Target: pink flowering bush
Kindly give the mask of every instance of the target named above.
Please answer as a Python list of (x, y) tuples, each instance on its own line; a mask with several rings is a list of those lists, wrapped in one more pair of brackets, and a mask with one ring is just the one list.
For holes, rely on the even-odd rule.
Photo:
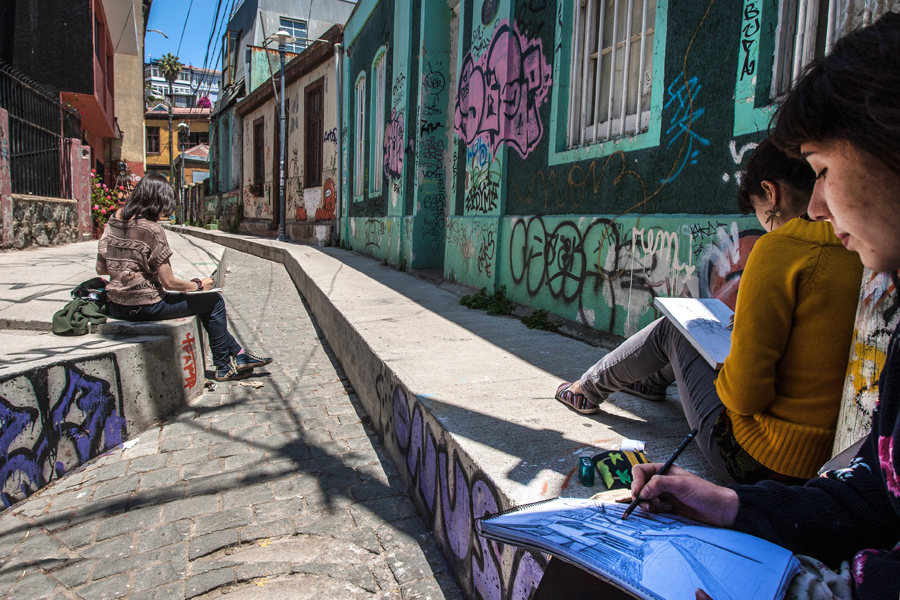
[(132, 190), (132, 185), (119, 185), (115, 190), (102, 183), (96, 172), (91, 170), (91, 200), (92, 218), (96, 225), (101, 229), (104, 227), (110, 217), (114, 215), (117, 208), (124, 205)]

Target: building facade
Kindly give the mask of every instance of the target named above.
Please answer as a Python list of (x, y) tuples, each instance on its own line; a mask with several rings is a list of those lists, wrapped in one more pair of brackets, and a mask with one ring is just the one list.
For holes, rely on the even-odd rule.
[(286, 48), (286, 62), (291, 62), (299, 53), (319, 39), (335, 24), (344, 24), (355, 4), (344, 0), (337, 0), (327, 3), (319, 3), (309, 0), (295, 2), (288, 0), (244, 0), (237, 4), (229, 20), (222, 42), (222, 92), (212, 111), (210, 128), (211, 146), (209, 195), (206, 204), (218, 206), (217, 213), (221, 225), (228, 226), (244, 218), (243, 207), (244, 184), (247, 174), (243, 172), (243, 146), (250, 141), (244, 139), (245, 127), (242, 116), (236, 112), (235, 107), (239, 100), (252, 93), (272, 77), (278, 77), (280, 62), (277, 46), (266, 40), (282, 27), (299, 39)]
[[(293, 240), (322, 244), (331, 240), (335, 217), (337, 169), (337, 105), (335, 87), (334, 45), (341, 40), (341, 27), (335, 26), (322, 34), (323, 41), (313, 42), (285, 67), (285, 233)], [(237, 104), (235, 111), (244, 124), (243, 136), (241, 197), (243, 218), (239, 231), (260, 234), (277, 231), (280, 223), (280, 107), (271, 85), (266, 82)]]
[[(92, 170), (108, 185), (143, 173), (143, 124), (142, 71), (143, 37), (150, 0), (10, 0), (0, 4), (0, 67), (4, 81), (0, 99), (0, 109), (6, 110), (6, 121), (2, 128), (9, 141), (8, 167), (0, 170), (9, 173), (12, 200), (3, 200), (4, 246), (23, 247), (67, 242), (91, 237), (90, 178)], [(31, 215), (8, 224), (9, 213)], [(36, 207), (39, 195), (46, 206)], [(74, 200), (78, 208), (67, 208)]]
[[(221, 82), (221, 72), (213, 69), (205, 69), (189, 65), (185, 65), (172, 85), (172, 102), (175, 107), (184, 108), (210, 108), (218, 99)], [(144, 78), (152, 91), (154, 97), (169, 98), (169, 85), (159, 66), (159, 58), (151, 59), (144, 67)]]
[[(156, 173), (168, 178), (170, 174), (169, 155), (170, 138), (168, 128), (168, 108), (163, 104), (159, 104), (144, 114), (145, 129), (146, 173)], [(171, 140), (174, 144), (173, 151), (173, 158), (179, 157), (183, 149), (193, 149), (196, 145), (209, 145), (209, 119), (210, 109), (196, 108), (173, 108), (173, 134)], [(189, 127), (186, 134), (179, 133), (179, 123), (186, 123)], [(180, 180), (172, 179), (173, 185), (177, 185)]]

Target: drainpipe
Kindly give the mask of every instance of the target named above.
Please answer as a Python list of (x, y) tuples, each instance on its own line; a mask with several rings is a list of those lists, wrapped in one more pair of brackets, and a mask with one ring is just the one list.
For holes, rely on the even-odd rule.
[(342, 133), (343, 129), (342, 124), (343, 121), (342, 116), (342, 58), (343, 48), (341, 42), (334, 44), (335, 70), (336, 80), (335, 89), (337, 108), (337, 160), (336, 162), (338, 183), (335, 187), (335, 215), (334, 244), (338, 246), (342, 238), (341, 227), (342, 203), (343, 170), (342, 159)]

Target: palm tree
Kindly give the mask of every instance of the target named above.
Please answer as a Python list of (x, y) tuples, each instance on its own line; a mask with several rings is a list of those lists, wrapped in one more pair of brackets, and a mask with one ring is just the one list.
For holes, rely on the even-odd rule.
[(174, 102), (173, 89), (172, 85), (180, 73), (184, 65), (179, 61), (179, 57), (175, 56), (170, 53), (166, 53), (159, 61), (159, 67), (164, 77), (168, 83), (169, 91), (168, 118), (169, 154), (169, 161), (170, 165), (169, 176), (170, 183), (174, 184), (174, 167), (173, 144), (173, 113), (172, 106)]

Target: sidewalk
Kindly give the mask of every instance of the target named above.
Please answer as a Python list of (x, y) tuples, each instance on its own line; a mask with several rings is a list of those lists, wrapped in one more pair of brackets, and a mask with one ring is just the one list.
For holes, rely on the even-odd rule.
[[(436, 543), (415, 510), (398, 475), (377, 438), (330, 349), (322, 343), (296, 288), (281, 265), (232, 252), (225, 290), (230, 326), (241, 344), (276, 359), (269, 369), (243, 382), (263, 384), (259, 389), (234, 382), (221, 384), (159, 426), (143, 432), (127, 449), (118, 448), (0, 514), (0, 596), (11, 598), (191, 598), (199, 596), (237, 598), (462, 598)], [(62, 268), (82, 264), (64, 252), (32, 255)], [(71, 280), (63, 286), (39, 288), (43, 299), (69, 290)], [(23, 264), (30, 258), (17, 252)]]

